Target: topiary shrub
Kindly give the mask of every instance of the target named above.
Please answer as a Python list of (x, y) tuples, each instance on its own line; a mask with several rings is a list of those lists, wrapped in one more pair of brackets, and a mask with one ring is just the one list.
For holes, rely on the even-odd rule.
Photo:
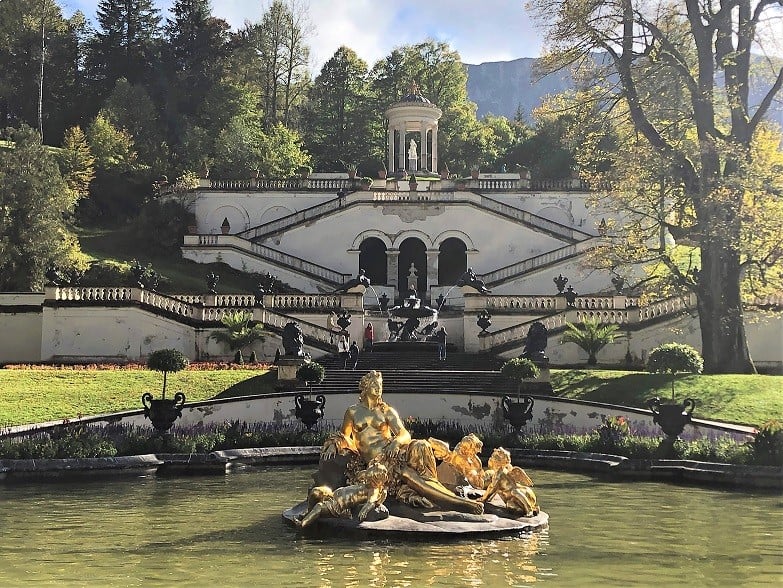
[(509, 379), (517, 384), (517, 393), (519, 393), (522, 384), (524, 380), (539, 377), (540, 370), (533, 361), (527, 358), (515, 358), (506, 362), (501, 368), (501, 372), (503, 376)]
[(235, 353), (234, 359), (234, 363), (238, 365), (244, 365), (245, 361), (241, 349), (238, 349)]
[(257, 357), (256, 351), (252, 349), (248, 362), (251, 364), (255, 364), (258, 362)]
[(325, 376), (325, 370), (324, 366), (317, 362), (311, 361), (304, 364), (297, 369), (296, 378), (308, 385), (310, 393), (313, 391), (311, 389), (313, 384), (320, 384), (323, 380)]
[(173, 349), (162, 349), (152, 352), (149, 356), (147, 362), (147, 368), (157, 371), (163, 372), (164, 378), (162, 396), (165, 400), (165, 396), (167, 381), (167, 373), (180, 371), (186, 368), (189, 363), (188, 358), (183, 355), (180, 351)]
[(659, 346), (652, 350), (648, 359), (647, 367), (649, 372), (654, 373), (668, 373), (672, 374), (672, 400), (674, 400), (674, 375), (679, 372), (701, 373), (703, 369), (703, 359), (697, 350), (688, 344), (668, 343)]

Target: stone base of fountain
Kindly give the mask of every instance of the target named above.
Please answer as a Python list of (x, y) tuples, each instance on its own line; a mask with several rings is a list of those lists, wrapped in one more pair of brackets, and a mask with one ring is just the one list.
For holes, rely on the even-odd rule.
[[(323, 517), (304, 530), (328, 529), (341, 531), (331, 535), (338, 537), (347, 532), (371, 535), (405, 534), (415, 538), (441, 535), (454, 536), (477, 535), (505, 535), (540, 531), (548, 528), (549, 516), (543, 511), (534, 516), (513, 518), (505, 509), (490, 503), (485, 505), (485, 512), (482, 516), (451, 511), (414, 509), (396, 502), (389, 500), (384, 504), (388, 509), (389, 517), (371, 516), (361, 523), (355, 518), (329, 518)], [(295, 520), (307, 513), (307, 501), (302, 502), (282, 513), (283, 521), (295, 527)]]

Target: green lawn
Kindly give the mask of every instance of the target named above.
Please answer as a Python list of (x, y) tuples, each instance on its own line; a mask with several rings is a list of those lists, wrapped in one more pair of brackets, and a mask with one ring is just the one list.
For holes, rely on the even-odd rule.
[[(0, 369), (0, 427), (48, 421), (141, 408), (140, 396), (147, 390), (158, 398), (162, 387), (162, 374), (144, 369), (133, 370), (59, 369)], [(692, 396), (697, 402), (695, 416), (756, 425), (770, 419), (783, 417), (783, 376), (706, 375), (683, 375), (677, 377), (675, 387), (677, 400)], [(604, 370), (552, 370), (552, 383), (556, 394), (563, 397), (646, 408), (646, 400), (656, 395), (670, 399), (671, 379), (666, 375)], [(182, 390), (190, 401), (273, 392), (276, 382), (276, 372), (262, 369), (237, 369), (233, 370), (187, 370), (168, 375), (167, 395)]]
[[(42, 369), (0, 369), (0, 427), (72, 418), (81, 415), (92, 415), (141, 408), (141, 395), (148, 390), (158, 399), (162, 389), (163, 378), (161, 373), (148, 370)], [(273, 389), (274, 379), (264, 375), (277, 373), (259, 369), (238, 369), (234, 370), (186, 370), (168, 375), (167, 397), (180, 390), (184, 392), (189, 402), (208, 399), (218, 396), (236, 396), (268, 392)]]
[(251, 274), (244, 273), (222, 263), (201, 264), (182, 258), (178, 252), (169, 253), (164, 251), (156, 255), (142, 253), (131, 226), (122, 228), (80, 230), (78, 234), (82, 251), (93, 260), (110, 261), (122, 264), (129, 264), (135, 258), (143, 265), (151, 262), (153, 267), (165, 280), (161, 287), (161, 291), (171, 293), (204, 293), (206, 289), (205, 276), (212, 271), (220, 276), (217, 288), (219, 293), (253, 293), (257, 284), (257, 278)]
[[(675, 397), (678, 401), (691, 397), (697, 402), (694, 416), (756, 425), (772, 418), (783, 418), (783, 377), (762, 375), (694, 375), (678, 374), (675, 379)], [(646, 400), (657, 395), (664, 399), (671, 399), (671, 375), (603, 370), (552, 370), (551, 379), (556, 395), (568, 398), (647, 408)]]

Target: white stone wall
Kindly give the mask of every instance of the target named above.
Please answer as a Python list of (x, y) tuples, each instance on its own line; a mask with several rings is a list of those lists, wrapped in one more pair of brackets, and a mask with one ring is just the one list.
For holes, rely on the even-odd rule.
[[(423, 394), (411, 389), (408, 393), (385, 393), (383, 399), (397, 410), (402, 418), (414, 417), (419, 420), (427, 420), (457, 422), (465, 428), (479, 432), (499, 429), (504, 425), (502, 413), (502, 397), (480, 392), (473, 394)], [(645, 410), (544, 397), (534, 399), (533, 418), (525, 427), (525, 431), (553, 431), (587, 433), (601, 425), (608, 416), (625, 416), (629, 421), (631, 429), (640, 433), (660, 434), (660, 429), (653, 423), (651, 413)], [(266, 396), (229, 401), (215, 401), (199, 403), (195, 406), (185, 404), (182, 417), (175, 423), (179, 428), (236, 421), (250, 423), (297, 424), (293, 395), (275, 394)], [(322, 425), (335, 429), (341, 425), (345, 410), (357, 400), (358, 390), (347, 390), (341, 393), (327, 394)], [(720, 429), (710, 427), (698, 422), (687, 425), (684, 434), (690, 436), (699, 436), (713, 434)], [(141, 426), (151, 426), (140, 413), (125, 416), (122, 422)]]

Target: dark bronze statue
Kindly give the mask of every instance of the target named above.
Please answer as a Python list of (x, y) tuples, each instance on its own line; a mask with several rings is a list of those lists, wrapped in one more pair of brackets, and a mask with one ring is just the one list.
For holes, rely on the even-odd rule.
[(285, 356), (293, 356), (300, 357), (304, 355), (303, 350), (304, 340), (302, 331), (298, 323), (291, 321), (284, 326), (282, 333), (282, 341), (285, 353)]
[(544, 354), (548, 343), (548, 331), (545, 325), (541, 321), (536, 321), (530, 327), (528, 331), (525, 345), (522, 356), (535, 362), (544, 361), (548, 361), (548, 357)]
[(491, 293), (491, 290), (487, 288), (484, 282), (478, 278), (472, 268), (469, 268), (460, 278), (456, 284), (460, 286), (468, 286), (473, 288), (483, 294)]

